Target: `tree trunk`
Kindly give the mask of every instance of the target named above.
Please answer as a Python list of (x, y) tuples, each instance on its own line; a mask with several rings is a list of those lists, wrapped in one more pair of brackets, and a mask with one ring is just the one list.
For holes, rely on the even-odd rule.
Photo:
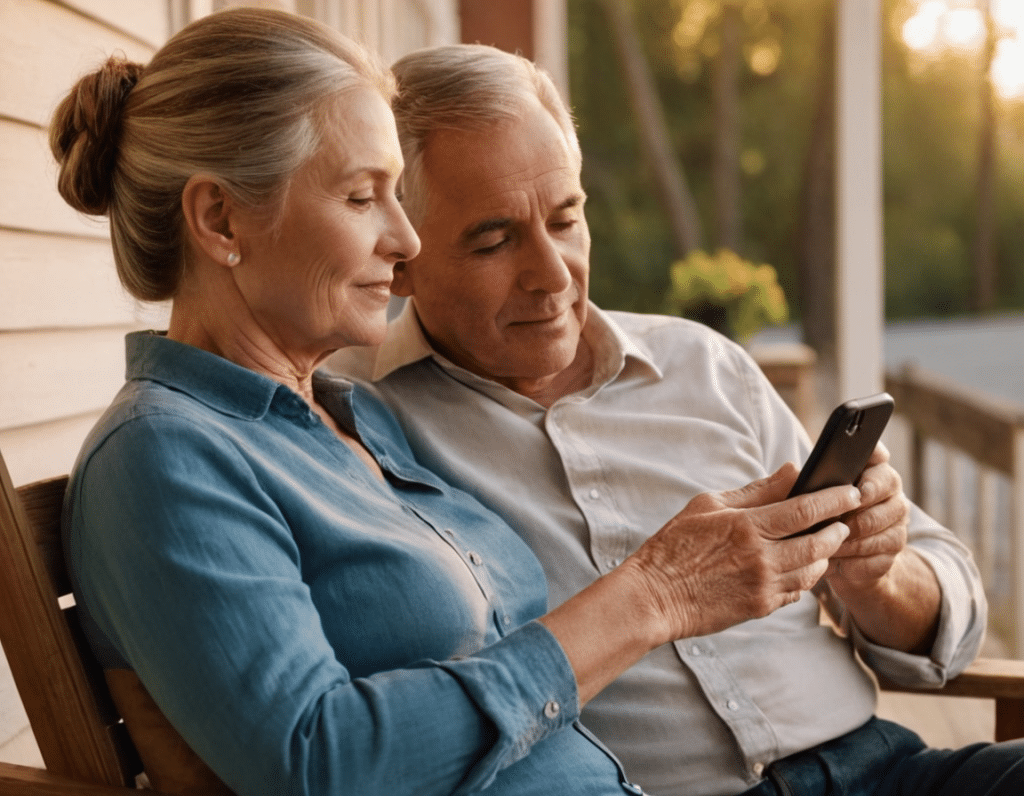
[(802, 310), (802, 328), (804, 341), (816, 351), (823, 371), (828, 372), (836, 366), (836, 203), (836, 154), (835, 149), (836, 127), (836, 21), (834, 8), (824, 12), (820, 45), (818, 83), (815, 93), (815, 111), (803, 176), (798, 231), (798, 284)]
[(985, 312), (994, 309), (996, 297), (995, 218), (994, 176), (997, 120), (992, 75), (992, 67), (996, 46), (996, 33), (989, 0), (984, 0), (982, 5), (986, 26), (986, 45), (983, 56), (983, 67), (980, 98), (981, 102), (978, 159), (978, 169), (976, 177), (976, 227), (972, 250), (972, 272), (971, 309), (977, 312)]
[(671, 149), (666, 122), (650, 71), (628, 12), (620, 0), (601, 0), (609, 24), (638, 130), (644, 155), (652, 171), (658, 198), (667, 215), (677, 256), (681, 258), (702, 245), (702, 234), (695, 204), (682, 170)]
[(741, 59), (743, 25), (741, 1), (730, 0), (723, 5), (720, 27), (720, 44), (712, 79), (714, 134), (713, 184), (717, 245), (739, 253), (742, 243), (741, 211), (740, 207), (741, 195), (739, 164), (740, 141), (739, 108), (739, 70)]

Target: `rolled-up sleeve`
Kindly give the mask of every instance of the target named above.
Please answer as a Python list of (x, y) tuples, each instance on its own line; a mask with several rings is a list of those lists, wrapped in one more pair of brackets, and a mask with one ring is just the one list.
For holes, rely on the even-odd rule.
[(940, 687), (967, 668), (979, 652), (987, 624), (987, 603), (980, 575), (969, 551), (951, 532), (940, 525), (916, 506), (911, 505), (908, 538), (908, 546), (921, 556), (930, 567), (938, 582), (941, 593), (941, 603), (936, 638), (929, 655), (914, 655), (874, 644), (864, 637), (835, 598), (830, 596), (840, 613), (842, 627), (849, 632), (862, 659), (875, 672), (901, 685)]

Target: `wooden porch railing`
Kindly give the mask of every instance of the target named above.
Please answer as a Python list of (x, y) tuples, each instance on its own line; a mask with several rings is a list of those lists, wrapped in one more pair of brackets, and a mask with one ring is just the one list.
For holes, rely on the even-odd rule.
[(896, 414), (909, 427), (908, 466), (903, 475), (908, 496), (953, 531), (972, 550), (981, 572), (990, 604), (990, 626), (1006, 643), (1009, 656), (1024, 659), (1024, 405), (996, 398), (910, 364), (885, 376), (886, 389), (895, 399)]

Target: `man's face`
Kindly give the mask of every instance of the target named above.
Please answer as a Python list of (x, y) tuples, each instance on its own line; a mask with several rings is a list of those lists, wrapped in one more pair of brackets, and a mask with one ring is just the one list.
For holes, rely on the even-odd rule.
[(536, 100), (528, 103), (518, 119), (480, 131), (438, 131), (428, 140), (423, 163), (429, 193), (425, 215), (417, 230), (423, 244), (419, 256), (397, 269), (393, 290), (399, 295), (412, 295), (418, 315), (434, 347), (462, 367), (516, 389), (517, 382), (550, 378), (572, 364), (586, 316), (590, 237), (584, 214), (579, 165), (556, 122)]

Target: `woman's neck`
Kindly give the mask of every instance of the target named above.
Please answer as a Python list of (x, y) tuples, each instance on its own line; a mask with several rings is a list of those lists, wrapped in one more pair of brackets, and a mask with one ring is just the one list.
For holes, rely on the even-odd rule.
[(168, 338), (208, 351), (287, 386), (305, 399), (312, 406), (316, 405), (312, 390), (312, 374), (316, 367), (330, 352), (304, 352), (286, 349), (282, 342), (275, 339), (258, 325), (242, 302), (237, 300), (231, 291), (190, 290), (185, 287), (174, 299), (168, 329)]

